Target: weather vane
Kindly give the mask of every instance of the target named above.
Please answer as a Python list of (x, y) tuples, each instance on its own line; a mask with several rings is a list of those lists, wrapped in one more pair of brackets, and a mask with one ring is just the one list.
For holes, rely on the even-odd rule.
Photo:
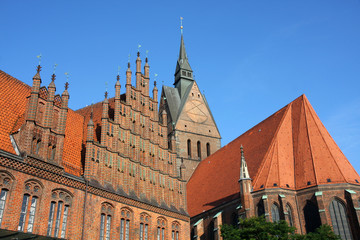
[(181, 27), (180, 25), (181, 33), (182, 35), (183, 33), (183, 17), (180, 17)]
[(69, 73), (67, 72), (65, 72), (67, 82), (69, 79)]
[(120, 68), (122, 67), (118, 66), (118, 74), (117, 74), (118, 76), (120, 72)]
[(142, 45), (138, 44), (138, 53), (140, 50), (141, 46)]
[(130, 62), (131, 53), (130, 55), (129, 53), (128, 58), (128, 62)]
[(40, 53), (37, 57), (39, 60), (39, 64), (37, 65), (41, 65), (41, 60), (42, 54)]
[(107, 81), (105, 82), (106, 92), (107, 92), (108, 81), (107, 83)]
[(55, 74), (55, 69), (56, 71), (57, 64), (55, 62), (54, 67), (53, 74)]
[(148, 56), (149, 50), (146, 50), (146, 59)]

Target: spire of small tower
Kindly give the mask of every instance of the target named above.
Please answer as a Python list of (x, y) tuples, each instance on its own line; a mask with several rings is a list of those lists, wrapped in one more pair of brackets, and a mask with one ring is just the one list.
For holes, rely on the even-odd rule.
[(243, 147), (242, 144), (240, 148), (241, 150), (241, 158), (240, 175), (240, 179), (238, 180), (250, 179), (250, 178), (247, 166), (244, 155)]
[(93, 104), (91, 104), (91, 108), (90, 119), (88, 123), (88, 126), (93, 126), (94, 125), (93, 120)]
[(186, 51), (184, 41), (183, 34), (182, 17), (181, 20), (181, 38), (179, 56), (178, 61), (177, 59), (175, 74), (174, 73), (175, 79), (174, 84), (175, 86), (178, 90), (180, 94), (180, 98), (182, 98), (187, 88), (191, 83), (193, 80), (194, 82), (193, 76), (193, 72), (190, 66)]

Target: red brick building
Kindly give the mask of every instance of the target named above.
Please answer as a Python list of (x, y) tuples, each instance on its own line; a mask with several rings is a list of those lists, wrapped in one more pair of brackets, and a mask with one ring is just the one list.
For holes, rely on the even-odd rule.
[(224, 224), (238, 225), (238, 218), (245, 218), (264, 215), (268, 221), (286, 220), (291, 226), (295, 226), (298, 233), (304, 233), (311, 232), (322, 224), (328, 224), (332, 226), (335, 233), (340, 235), (342, 239), (360, 239), (360, 230), (359, 226), (360, 216), (360, 177), (340, 150), (323, 125), (315, 112), (306, 97), (304, 94), (234, 140), (201, 162), (193, 174), (187, 185), (187, 191), (188, 211), (191, 217), (192, 239), (221, 239), (219, 225)]
[(132, 73), (129, 62), (125, 80), (121, 81), (119, 76), (114, 80), (115, 90), (115, 97), (109, 99), (106, 92), (104, 101), (75, 111), (68, 108), (69, 95), (67, 83), (61, 95), (56, 93), (56, 77), (54, 73), (48, 87), (43, 86), (39, 65), (31, 87), (0, 70), (0, 232), (0, 236), (24, 236), (38, 235), (69, 239), (144, 239), (190, 239), (189, 218), (186, 205), (186, 181), (179, 175), (176, 165), (176, 152), (174, 139), (168, 139), (168, 128), (166, 124), (166, 114), (158, 115), (158, 92), (155, 81), (151, 96), (148, 58), (141, 73), (142, 63), (139, 52), (136, 60), (135, 85), (132, 84)]

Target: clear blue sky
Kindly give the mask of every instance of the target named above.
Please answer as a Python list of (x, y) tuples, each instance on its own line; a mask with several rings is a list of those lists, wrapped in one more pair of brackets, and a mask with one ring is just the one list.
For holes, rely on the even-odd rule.
[(142, 44), (141, 51), (143, 58), (147, 49), (152, 77), (157, 72), (159, 84), (172, 85), (180, 41), (179, 16), (184, 17), (184, 38), (189, 59), (199, 86), (204, 91), (222, 135), (222, 145), (226, 144), (302, 94), (306, 95), (327, 129), (358, 172), (360, 172), (359, 152), (360, 148), (360, 0), (290, 1), (286, 0), (240, 1), (114, 1), (27, 1), (0, 0), (0, 69), (30, 85), (37, 63), (37, 54), (42, 53), (42, 78), (45, 85), (49, 84), (54, 63), (58, 63), (56, 86), (59, 93), (63, 92), (66, 72), (70, 72), (70, 107), (75, 110), (95, 102), (102, 101), (107, 81), (111, 98), (113, 95), (118, 66), (121, 66), (121, 82), (124, 87), (125, 72), (129, 52), (133, 68), (138, 44)]

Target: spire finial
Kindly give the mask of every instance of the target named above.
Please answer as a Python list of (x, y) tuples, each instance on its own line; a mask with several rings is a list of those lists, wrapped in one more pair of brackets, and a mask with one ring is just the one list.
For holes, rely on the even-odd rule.
[(41, 66), (39, 64), (37, 67), (37, 73), (39, 74), (41, 70)]
[(146, 55), (145, 62), (148, 63), (148, 54), (149, 50), (146, 50)]
[(137, 48), (138, 52), (137, 50), (137, 55), (139, 58), (140, 54), (140, 50), (141, 46), (142, 45), (138, 44), (138, 50)]
[(154, 85), (156, 88), (157, 81), (154, 81)]
[(105, 91), (105, 96), (104, 94), (105, 98), (106, 100), (108, 96), (108, 93), (109, 92)]
[(105, 84), (105, 88), (107, 88), (105, 89), (107, 93), (107, 90), (108, 82), (106, 80)]
[(93, 117), (93, 102), (91, 105), (91, 109), (90, 118), (92, 121)]
[(42, 54), (40, 53), (37, 57), (39, 60), (39, 65), (38, 63), (39, 67), (41, 64), (41, 60)]
[(180, 25), (181, 32), (181, 36), (183, 33), (183, 17), (180, 17), (181, 27)]
[(57, 64), (55, 63), (53, 68), (53, 72), (51, 80), (54, 81), (56, 78), (55, 72), (56, 70)]
[(69, 73), (67, 72), (65, 72), (66, 77), (65, 90), (68, 90), (69, 84)]
[(130, 69), (130, 60), (131, 54), (129, 54), (128, 57), (128, 69)]
[(118, 80), (120, 80), (120, 74), (119, 76), (120, 70), (120, 68), (122, 67), (118, 66), (117, 79)]

